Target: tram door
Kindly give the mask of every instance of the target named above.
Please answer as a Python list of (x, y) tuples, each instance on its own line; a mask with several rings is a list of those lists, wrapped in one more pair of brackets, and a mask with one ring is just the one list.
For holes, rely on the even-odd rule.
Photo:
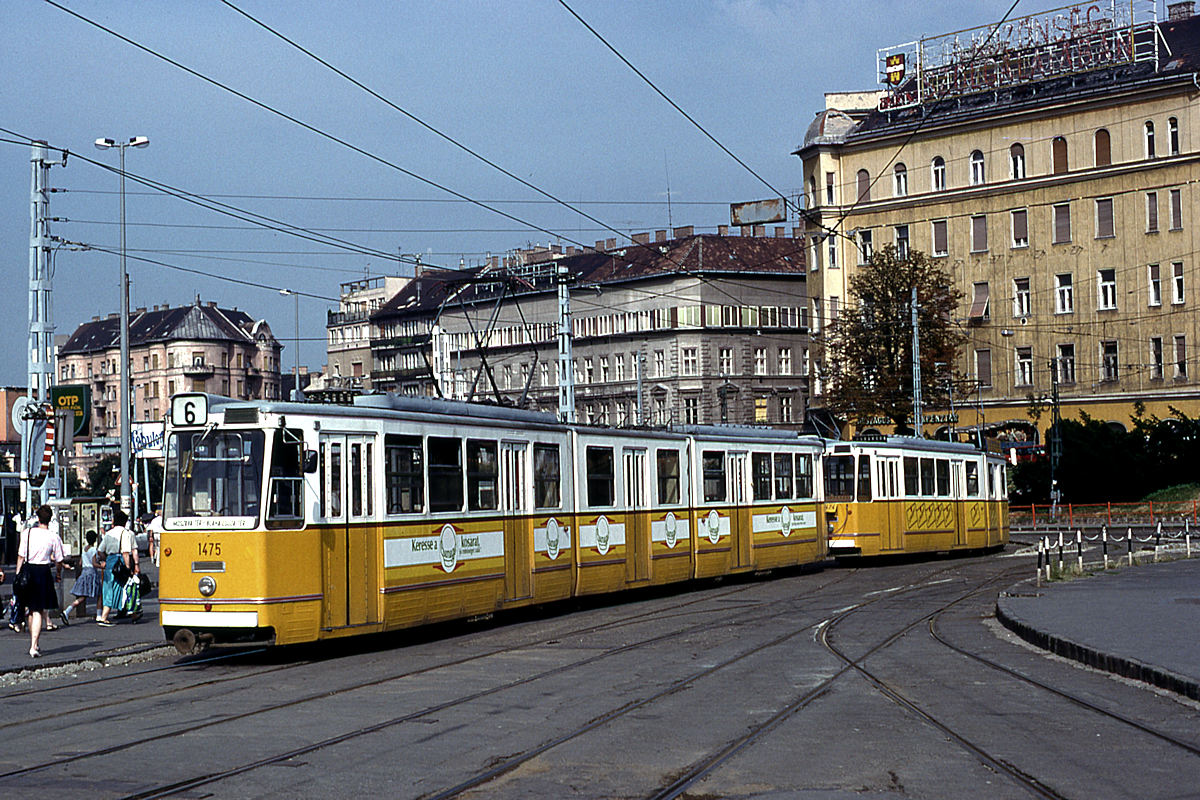
[(748, 454), (744, 452), (728, 453), (728, 469), (730, 484), (730, 528), (733, 569), (751, 567), (753, 562), (752, 547), (752, 536), (749, 511), (748, 470)]
[(502, 442), (500, 472), (504, 536), (506, 596), (510, 600), (529, 598), (533, 595), (532, 578), (532, 522), (528, 512), (526, 485), (526, 458), (527, 444), (523, 442)]
[(623, 477), (626, 494), (625, 537), (626, 545), (626, 577), (628, 583), (650, 580), (650, 522), (647, 501), (647, 450), (643, 448), (623, 448)]
[(323, 628), (334, 628), (378, 621), (377, 604), (373, 601), (378, 580), (372, 532), (368, 521), (374, 514), (374, 437), (323, 433), (320, 438), (321, 483), (320, 515), (326, 525), (322, 528)]
[(964, 461), (955, 459), (951, 461), (951, 494), (953, 511), (951, 515), (952, 522), (955, 528), (954, 537), (954, 545), (959, 546), (966, 546), (968, 542), (967, 521), (964, 484), (965, 470)]

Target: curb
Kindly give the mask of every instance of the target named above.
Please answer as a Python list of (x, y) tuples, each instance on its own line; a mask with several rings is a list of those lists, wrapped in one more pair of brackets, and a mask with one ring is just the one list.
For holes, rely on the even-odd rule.
[(99, 667), (122, 664), (129, 660), (161, 649), (165, 655), (176, 651), (170, 643), (145, 643), (131, 645), (63, 661), (39, 661), (11, 668), (0, 667), (0, 679), (22, 676), (34, 676), (54, 670), (67, 669), (85, 664), (90, 664)]
[(1024, 640), (1040, 648), (1091, 667), (1145, 683), (1179, 694), (1194, 700), (1200, 700), (1200, 681), (1173, 672), (1138, 660), (1103, 652), (1093, 647), (1076, 642), (1066, 637), (1039, 630), (1016, 614), (1003, 602), (1007, 593), (1002, 593), (995, 605), (996, 617), (1003, 626)]

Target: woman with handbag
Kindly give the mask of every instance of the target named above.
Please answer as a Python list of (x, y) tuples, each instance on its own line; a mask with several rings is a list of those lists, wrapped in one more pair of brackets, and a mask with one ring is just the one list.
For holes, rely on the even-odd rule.
[[(124, 589), (129, 578), (139, 572), (134, 534), (126, 526), (128, 515), (119, 508), (113, 511), (113, 527), (107, 531), (100, 546), (100, 551), (104, 554), (105, 564), (102, 588), (102, 612), (96, 624), (111, 628), (115, 623), (108, 618), (114, 609), (122, 609)], [(141, 615), (140, 609), (134, 616), (135, 623)]]
[(37, 523), (23, 533), (16, 563), (18, 574), (14, 587), (29, 615), (29, 627), (31, 642), (29, 654), (33, 658), (40, 658), (39, 640), (47, 610), (56, 610), (59, 606), (51, 564), (63, 564), (65, 557), (63, 543), (57, 532), (49, 528), (54, 513), (48, 505), (42, 505), (37, 510)]

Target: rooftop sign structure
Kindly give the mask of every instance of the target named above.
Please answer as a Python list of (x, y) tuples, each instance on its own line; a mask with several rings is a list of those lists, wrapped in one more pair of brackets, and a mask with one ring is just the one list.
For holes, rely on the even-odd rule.
[(1158, 62), (1160, 45), (1156, 2), (1152, 0), (1109, 0), (1100, 2), (1071, 5), (994, 24), (926, 38), (876, 51), (881, 81), (889, 91), (880, 104), (880, 110), (900, 108), (1139, 61)]

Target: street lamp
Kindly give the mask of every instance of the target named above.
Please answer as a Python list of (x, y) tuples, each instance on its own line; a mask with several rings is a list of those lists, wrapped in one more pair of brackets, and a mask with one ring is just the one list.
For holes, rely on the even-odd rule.
[(300, 394), (298, 378), (299, 366), (299, 343), (300, 339), (299, 332), (299, 294), (291, 289), (280, 289), (279, 293), (284, 296), (292, 295), (295, 299), (295, 338), (294, 343), (295, 349), (294, 372), (294, 380), (292, 393), (289, 399), (298, 401), (300, 398)]
[(129, 514), (132, 509), (130, 473), (131, 421), (130, 417), (129, 334), (129, 294), (126, 261), (125, 165), (125, 150), (129, 147), (144, 148), (150, 143), (148, 137), (136, 136), (123, 143), (109, 138), (95, 139), (95, 146), (100, 150), (117, 149), (120, 157), (120, 295), (121, 302), (120, 321), (120, 397), (119, 411), (120, 429), (120, 508)]

